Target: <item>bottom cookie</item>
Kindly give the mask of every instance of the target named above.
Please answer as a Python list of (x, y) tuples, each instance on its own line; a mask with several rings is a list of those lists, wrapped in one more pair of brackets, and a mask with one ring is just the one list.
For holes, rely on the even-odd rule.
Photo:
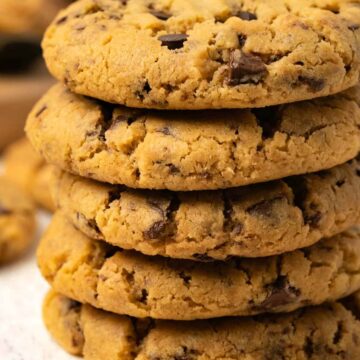
[(53, 169), (51, 165), (46, 164), (45, 160), (35, 151), (30, 143), (26, 138), (22, 138), (10, 146), (7, 150), (4, 157), (5, 163), (5, 173), (6, 177), (18, 185), (32, 197), (36, 203), (42, 207), (51, 211), (55, 211), (55, 206), (51, 196), (50, 183)]
[(3, 178), (0, 178), (0, 264), (8, 262), (16, 258), (25, 252), (31, 244), (34, 236), (36, 226), (35, 213), (35, 209), (32, 202), (15, 184)]
[(360, 323), (349, 310), (339, 303), (335, 303), (304, 309), (288, 314), (260, 316), (249, 318), (240, 318), (185, 322), (144, 320), (139, 320), (98, 310), (88, 305), (83, 305), (51, 291), (46, 298), (43, 307), (43, 316), (46, 327), (57, 342), (70, 353), (83, 356), (87, 360), (116, 360), (120, 359), (153, 360), (235, 359), (248, 360), (307, 359), (317, 360), (360, 359), (360, 348), (359, 343)]

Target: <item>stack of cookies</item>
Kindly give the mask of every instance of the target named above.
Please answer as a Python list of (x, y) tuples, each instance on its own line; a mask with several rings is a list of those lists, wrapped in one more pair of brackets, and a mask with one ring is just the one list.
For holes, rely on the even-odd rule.
[(53, 289), (44, 303), (44, 320), (50, 332), (65, 349), (88, 359), (168, 359), (181, 360), (204, 359), (360, 359), (359, 294), (353, 296), (360, 288), (360, 218), (360, 128), (360, 3), (356, 1), (273, 0), (213, 1), (80, 0), (59, 14), (48, 30), (43, 43), (45, 59), (52, 74), (60, 81), (39, 101), (28, 118), (27, 133), (34, 147), (57, 169), (53, 179), (54, 199), (58, 209), (37, 251), (40, 270)]

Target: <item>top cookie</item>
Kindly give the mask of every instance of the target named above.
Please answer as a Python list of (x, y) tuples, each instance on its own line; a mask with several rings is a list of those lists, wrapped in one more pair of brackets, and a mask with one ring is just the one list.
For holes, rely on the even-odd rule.
[(308, 0), (274, 0), (270, 1), (252, 0), (205, 0), (197, 1), (185, 0), (161, 1), (139, 0), (80, 0), (61, 13), (47, 31), (43, 44), (45, 58), (50, 70), (55, 77), (65, 82), (72, 91), (108, 101), (134, 107), (165, 109), (252, 108), (291, 102), (333, 94), (355, 85), (359, 79), (360, 65), (360, 5), (358, 1)]

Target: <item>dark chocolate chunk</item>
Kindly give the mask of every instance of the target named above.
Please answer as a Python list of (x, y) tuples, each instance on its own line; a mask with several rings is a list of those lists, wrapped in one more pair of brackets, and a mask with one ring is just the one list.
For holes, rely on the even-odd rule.
[(302, 83), (308, 85), (309, 89), (310, 89), (315, 92), (318, 92), (322, 90), (325, 86), (325, 81), (322, 79), (318, 79), (313, 77), (301, 76), (299, 78), (300, 83)]
[(178, 174), (180, 173), (180, 169), (174, 165), (173, 164), (169, 164), (171, 165), (168, 165), (170, 172), (170, 174)]
[(261, 307), (264, 309), (269, 309), (269, 310), (292, 303), (296, 301), (300, 295), (300, 290), (293, 287), (289, 284), (287, 277), (283, 276), (279, 276), (275, 283), (271, 285), (271, 291), (267, 298), (262, 302)]
[(243, 20), (249, 21), (256, 20), (257, 20), (257, 16), (254, 14), (250, 12), (244, 11), (240, 11), (235, 15), (238, 17), (242, 19)]
[(35, 115), (35, 117), (39, 117), (47, 108), (46, 104), (45, 106), (44, 104), (37, 112)]
[(144, 234), (145, 239), (149, 240), (158, 239), (164, 231), (166, 228), (166, 222), (164, 221), (158, 221), (154, 223), (148, 230), (144, 231), (143, 236)]
[(55, 24), (58, 25), (63, 24), (67, 21), (68, 17), (67, 16), (63, 16), (61, 17), (57, 20), (56, 20)]
[(157, 130), (157, 132), (158, 132), (168, 136), (171, 135), (171, 131), (170, 131), (169, 127), (163, 127)]
[(80, 311), (81, 305), (82, 307), (81, 303), (78, 302), (74, 300), (69, 300), (68, 302), (67, 300), (66, 306), (68, 311), (73, 310), (76, 312)]
[(172, 15), (168, 13), (162, 11), (156, 10), (151, 10), (150, 13), (154, 16), (158, 18), (159, 20), (163, 20), (165, 21), (169, 19)]
[(11, 215), (12, 213), (12, 211), (10, 209), (6, 208), (0, 204), (0, 216), (2, 216)]
[(246, 54), (237, 49), (231, 53), (229, 65), (229, 79), (228, 81), (229, 85), (235, 86), (240, 84), (251, 83), (257, 83), (264, 78), (267, 73), (267, 69), (265, 64), (262, 59), (258, 56), (250, 54)]
[(306, 214), (304, 217), (304, 219), (305, 223), (313, 227), (317, 226), (319, 223), (322, 217), (322, 216), (321, 212), (318, 211), (313, 214)]
[(173, 50), (182, 48), (184, 44), (188, 37), (188, 35), (184, 34), (166, 34), (168, 35), (163, 35), (159, 37), (159, 41), (160, 40), (162, 44), (160, 45), (168, 47), (168, 49)]
[(349, 30), (354, 31), (359, 29), (360, 27), (360, 25), (358, 24), (351, 24), (353, 25), (349, 25), (348, 28)]
[(179, 275), (181, 279), (183, 279), (185, 285), (188, 286), (190, 283), (192, 279), (192, 277), (183, 272), (180, 272)]
[(247, 36), (243, 34), (238, 34), (238, 38), (240, 47), (242, 48), (244, 46), (247, 39)]
[(253, 215), (256, 215), (270, 217), (274, 215), (273, 208), (274, 203), (285, 198), (285, 196), (278, 196), (272, 199), (264, 200), (258, 203), (253, 205), (245, 210), (247, 211), (247, 212)]
[(148, 292), (146, 289), (142, 289), (141, 292), (141, 297), (139, 298), (139, 302), (144, 303), (142, 304), (147, 304)]

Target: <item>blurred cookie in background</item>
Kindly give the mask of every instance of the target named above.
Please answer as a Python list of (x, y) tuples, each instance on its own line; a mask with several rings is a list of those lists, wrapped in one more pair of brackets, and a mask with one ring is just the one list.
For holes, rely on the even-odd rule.
[(71, 1), (63, 0), (24, 0), (20, 1), (8, 0), (0, 0), (0, 131), (0, 150), (24, 134), (23, 129), (26, 117), (37, 99), (48, 89), (52, 82), (43, 63), (40, 44), (43, 32), (59, 10), (67, 5)]
[(5, 151), (4, 157), (5, 167), (5, 176), (20, 187), (29, 195), (32, 197), (36, 204), (48, 210), (53, 211), (55, 208), (51, 195), (50, 186), (50, 181), (52, 173), (52, 166), (45, 163), (42, 157), (35, 151), (30, 143), (25, 137), (10, 145)]
[(72, 1), (68, 0), (10, 0), (0, 0), (0, 32), (5, 33), (19, 34), (20, 33), (31, 33), (41, 35), (44, 31), (46, 27), (52, 20), (60, 9), (68, 5)]
[(35, 208), (30, 198), (16, 185), (7, 179), (1, 177), (0, 180), (0, 265), (11, 261), (24, 254), (31, 245), (36, 231)]

